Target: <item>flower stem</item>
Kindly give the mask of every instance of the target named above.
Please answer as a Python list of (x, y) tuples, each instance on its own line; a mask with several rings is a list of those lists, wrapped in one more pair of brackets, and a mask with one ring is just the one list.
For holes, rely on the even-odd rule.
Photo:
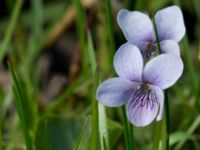
[(124, 132), (125, 144), (126, 150), (133, 150), (131, 148), (133, 147), (130, 139), (132, 138), (129, 136), (133, 135), (131, 134), (130, 133), (129, 127), (126, 115), (125, 106), (122, 106), (121, 109), (122, 120), (123, 122)]
[[(166, 150), (170, 149), (169, 148), (169, 135), (170, 125), (169, 127), (170, 122), (168, 121), (170, 121), (169, 114), (169, 109), (168, 96), (168, 92), (169, 91), (165, 90), (165, 108), (166, 114), (165, 112), (166, 116)], [(158, 34), (158, 31), (156, 25), (155, 20), (153, 17), (154, 30), (155, 30), (157, 45), (159, 54), (161, 54), (160, 42)], [(160, 133), (161, 135), (161, 132)]]
[(133, 133), (133, 126), (130, 122), (129, 125), (129, 138), (130, 146), (130, 150), (133, 150), (134, 149), (133, 142), (134, 144)]
[(153, 19), (153, 23), (156, 36), (157, 45), (159, 54), (161, 54), (160, 42), (157, 29), (154, 17)]
[(162, 122), (163, 121), (158, 121), (160, 122), (156, 122), (155, 134), (153, 142), (152, 150), (158, 150), (159, 149), (159, 145), (161, 136)]
[(168, 90), (165, 90), (165, 106), (166, 114), (165, 112), (166, 118), (166, 150), (169, 150), (169, 137), (170, 127), (170, 123), (169, 108), (168, 94)]

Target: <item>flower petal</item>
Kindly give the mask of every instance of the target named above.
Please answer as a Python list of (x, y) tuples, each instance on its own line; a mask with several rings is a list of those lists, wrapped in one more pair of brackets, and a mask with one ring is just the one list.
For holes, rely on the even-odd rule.
[(171, 54), (162, 54), (156, 57), (155, 57), (147, 63), (145, 67), (144, 66), (143, 79), (144, 81), (156, 86), (158, 86), (162, 89), (164, 89), (168, 88), (174, 84), (179, 79), (183, 72), (183, 63), (180, 57), (175, 56)]
[(99, 102), (107, 106), (113, 107), (117, 107), (122, 105), (126, 103), (130, 98), (134, 91), (134, 90), (138, 84), (125, 79), (117, 78), (113, 78), (109, 79), (100, 84), (98, 88), (97, 89), (96, 97)]
[(156, 117), (158, 113), (160, 99), (162, 101), (164, 98), (162, 90), (158, 87), (154, 86), (150, 86), (150, 89), (146, 89), (142, 87), (136, 91), (128, 102), (127, 107), (127, 114), (128, 118), (135, 126), (139, 126), (142, 127), (147, 125), (151, 123)]
[(172, 6), (161, 10), (156, 13), (155, 18), (156, 26), (157, 28), (160, 41), (166, 40), (169, 39), (176, 40), (174, 41), (179, 42), (183, 37), (185, 33), (185, 27), (183, 19), (183, 16), (181, 10), (178, 6)]
[(154, 91), (156, 96), (158, 100), (159, 106), (159, 111), (156, 118), (156, 121), (160, 121), (162, 119), (164, 110), (164, 94), (161, 88), (160, 88), (156, 86), (150, 85), (151, 89)]
[(129, 43), (125, 43), (127, 44), (124, 44), (119, 48), (114, 57), (114, 67), (116, 72), (120, 77), (128, 79), (134, 81), (141, 81), (143, 66), (143, 59), (139, 50), (137, 47)]
[(164, 53), (168, 53), (172, 54), (176, 56), (180, 56), (180, 50), (179, 46), (177, 42), (173, 40), (165, 40), (160, 43), (162, 53), (163, 52)]
[(121, 10), (120, 10), (117, 17), (118, 23), (122, 30), (127, 40), (128, 41), (142, 49), (147, 42), (151, 41), (155, 41), (155, 37), (152, 23), (150, 19), (146, 14), (137, 11), (133, 11), (131, 12), (123, 9)]

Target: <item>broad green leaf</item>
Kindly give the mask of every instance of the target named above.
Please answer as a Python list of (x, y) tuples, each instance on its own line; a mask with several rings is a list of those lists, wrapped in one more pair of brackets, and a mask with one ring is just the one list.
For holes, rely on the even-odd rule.
[[(83, 130), (83, 126), (85, 121), (84, 119), (70, 118), (53, 117), (49, 117), (39, 122), (38, 127), (36, 132), (35, 143), (36, 150), (72, 150), (74, 145), (78, 140)], [(81, 150), (87, 150), (89, 146), (88, 142), (90, 135), (91, 131), (90, 130), (90, 125), (88, 122), (87, 125), (84, 130), (84, 137), (83, 137), (79, 146)]]
[(84, 124), (83, 128), (77, 141), (74, 147), (74, 150), (81, 150), (82, 149), (81, 144), (84, 140), (85, 137), (84, 137), (86, 133), (86, 128), (88, 125), (88, 119), (89, 119), (88, 117)]

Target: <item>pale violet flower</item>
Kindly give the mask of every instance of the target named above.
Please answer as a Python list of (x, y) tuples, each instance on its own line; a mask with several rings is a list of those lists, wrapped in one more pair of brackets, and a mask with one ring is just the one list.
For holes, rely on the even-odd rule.
[(171, 54), (162, 54), (157, 56), (153, 58), (143, 67), (143, 59), (139, 49), (131, 43), (126, 43), (119, 48), (114, 57), (114, 66), (115, 70), (119, 77), (115, 77), (107, 80), (100, 84), (97, 90), (96, 97), (99, 102), (107, 106), (113, 107), (117, 107), (126, 104), (126, 110), (128, 118), (135, 126), (145, 126), (149, 124), (156, 118), (156, 120), (161, 120), (162, 116), (164, 101), (164, 97), (163, 90), (164, 90), (172, 86), (179, 78), (182, 74), (183, 70), (183, 63), (180, 57), (175, 56)]
[[(117, 17), (118, 23), (124, 34), (127, 41), (135, 45), (140, 49), (142, 53), (144, 58), (148, 58), (149, 57), (154, 53), (157, 48), (156, 39), (156, 37), (153, 24), (151, 20), (148, 15), (138, 11), (130, 11), (123, 9), (121, 10), (120, 10)], [(157, 27), (160, 44), (162, 53), (169, 53), (174, 54), (179, 56), (180, 55), (180, 51), (179, 46), (177, 43), (182, 39), (185, 33), (185, 27), (182, 13), (179, 7), (177, 6), (171, 6), (166, 8), (165, 8), (157, 12), (154, 17), (156, 26)]]

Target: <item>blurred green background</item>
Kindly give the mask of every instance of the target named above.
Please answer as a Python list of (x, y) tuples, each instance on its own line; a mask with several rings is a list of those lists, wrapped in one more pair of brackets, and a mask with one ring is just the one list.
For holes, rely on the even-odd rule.
[[(1, 63), (0, 68), (0, 150), (23, 150), (28, 145), (34, 149), (39, 150), (65, 150), (78, 149), (82, 150), (93, 149), (92, 145), (98, 145), (96, 149), (105, 149), (100, 146), (102, 142), (100, 138), (95, 136), (98, 131), (99, 124), (100, 137), (106, 126), (109, 149), (118, 150), (124, 150), (124, 129), (122, 123), (122, 117), (118, 108), (106, 108), (106, 116), (105, 114), (104, 107), (97, 110), (97, 103), (95, 97), (96, 89), (99, 79), (102, 81), (115, 75), (112, 62), (114, 54), (118, 47), (126, 41), (116, 21), (116, 16), (118, 11), (123, 8), (148, 12), (151, 17), (159, 10), (167, 6), (176, 4), (180, 6), (183, 12), (187, 32), (184, 38), (180, 43), (181, 49), (181, 55), (183, 59), (185, 67), (183, 76), (169, 91), (170, 125), (170, 145), (171, 149), (195, 150), (200, 150), (200, 0), (111, 0), (110, 10), (108, 7), (109, 1), (101, 0), (0, 0), (0, 59)], [(134, 146), (136, 150), (146, 150), (151, 149), (155, 130), (155, 123), (143, 128), (134, 128)], [(161, 139), (160, 149), (163, 149), (165, 136), (163, 128)], [(9, 70), (8, 61), (10, 64), (10, 72)]]

